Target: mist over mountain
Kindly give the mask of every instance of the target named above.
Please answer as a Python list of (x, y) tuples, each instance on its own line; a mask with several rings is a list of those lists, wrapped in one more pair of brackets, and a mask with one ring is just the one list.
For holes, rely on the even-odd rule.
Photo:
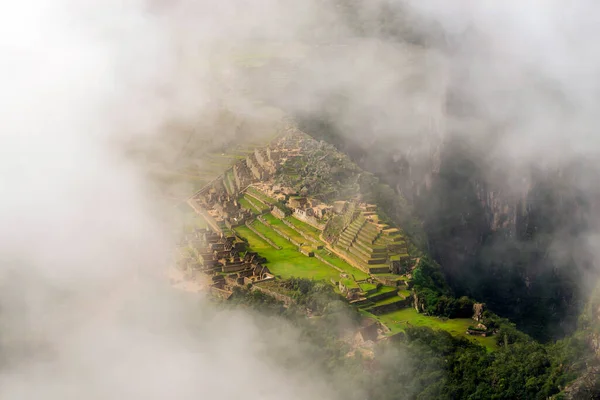
[(303, 64), (294, 62), (292, 68), (281, 67), (290, 81), (268, 97), (298, 117), (302, 129), (349, 152), (360, 165), (381, 177), (413, 204), (429, 236), (429, 249), (442, 266), (456, 292), (483, 299), (501, 313), (514, 319), (529, 333), (544, 339), (571, 331), (597, 276), (593, 241), (597, 227), (597, 141), (594, 133), (597, 79), (589, 73), (597, 58), (589, 33), (593, 26), (592, 3), (571, 8), (566, 14), (551, 6), (479, 5), (464, 1), (449, 6), (434, 2), (406, 2), (370, 4), (342, 2), (350, 31), (341, 40), (312, 51)]
[[(487, 4), (464, 0), (450, 3), (436, 0), (219, 1), (47, 2), (32, 0), (8, 5), (1, 18), (3, 130), (0, 139), (0, 395), (6, 399), (153, 398), (211, 396), (221, 398), (361, 398), (365, 392), (375, 398), (481, 395), (496, 391), (508, 399), (517, 392), (489, 386), (501, 375), (531, 396), (555, 395), (577, 378), (594, 380), (597, 367), (577, 364), (572, 359), (600, 348), (596, 296), (599, 204), (597, 118), (600, 56), (595, 44), (600, 6), (590, 0), (567, 6), (557, 1)], [(498, 341), (498, 359), (478, 347), (444, 333), (409, 329), (407, 346), (391, 349), (376, 366), (349, 358), (332, 334), (298, 322), (307, 317), (294, 308), (292, 313), (269, 299), (238, 292), (238, 308), (224, 310), (205, 298), (173, 294), (163, 273), (178, 242), (179, 226), (173, 226), (174, 208), (198, 189), (193, 182), (149, 179), (154, 174), (201, 172), (211, 164), (209, 152), (224, 152), (242, 138), (263, 138), (281, 130), (283, 120), (335, 146), (390, 187), (398, 202), (405, 200), (424, 235), (412, 240), (441, 267), (444, 296), (473, 298), (537, 340), (550, 343), (547, 348), (510, 327)], [(528, 393), (520, 380), (533, 365), (539, 379)], [(459, 377), (473, 365), (486, 373), (462, 383)], [(511, 358), (511, 344), (539, 363)], [(459, 365), (454, 372), (444, 368), (449, 359)], [(355, 376), (357, 386), (343, 386)]]

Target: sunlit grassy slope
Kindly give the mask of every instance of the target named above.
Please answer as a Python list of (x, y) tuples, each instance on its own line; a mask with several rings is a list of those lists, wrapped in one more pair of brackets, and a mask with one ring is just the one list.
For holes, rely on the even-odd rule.
[(390, 328), (392, 334), (404, 331), (405, 328), (411, 326), (423, 326), (432, 328), (445, 330), (453, 335), (465, 337), (472, 341), (484, 346), (489, 350), (497, 348), (495, 337), (484, 337), (467, 335), (466, 332), (468, 327), (475, 324), (473, 320), (468, 318), (454, 319), (443, 319), (435, 317), (431, 317), (418, 313), (413, 307), (399, 310), (386, 314), (378, 316), (372, 316)]

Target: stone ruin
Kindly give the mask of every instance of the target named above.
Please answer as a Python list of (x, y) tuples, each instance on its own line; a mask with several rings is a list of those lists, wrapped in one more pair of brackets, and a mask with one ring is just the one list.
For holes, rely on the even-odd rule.
[(237, 264), (244, 267), (242, 269), (236, 268), (236, 272), (225, 274), (216, 274), (212, 277), (213, 282), (210, 286), (212, 292), (219, 297), (229, 298), (235, 286), (245, 286), (250, 284), (254, 284), (275, 279), (274, 275), (270, 271), (266, 266), (261, 263), (266, 260), (255, 253), (247, 253), (244, 258), (237, 261)]
[(339, 235), (335, 237), (332, 244), (334, 250), (346, 259), (351, 261), (353, 265), (367, 273), (399, 273), (403, 271), (410, 261), (407, 244), (403, 236), (399, 230), (388, 226), (380, 221), (376, 211), (376, 205), (366, 204), (346, 203), (342, 216), (344, 220), (344, 227)]
[(196, 198), (201, 207), (208, 211), (208, 212), (215, 220), (219, 225), (223, 225), (230, 229), (243, 225), (247, 221), (251, 220), (253, 217), (252, 213), (248, 210), (243, 209), (235, 198), (223, 191), (218, 191), (213, 188), (205, 193), (197, 195)]
[(473, 313), (472, 319), (478, 322), (482, 321), (483, 319), (483, 314), (485, 306), (483, 303), (476, 303), (473, 305), (473, 309), (474, 315)]

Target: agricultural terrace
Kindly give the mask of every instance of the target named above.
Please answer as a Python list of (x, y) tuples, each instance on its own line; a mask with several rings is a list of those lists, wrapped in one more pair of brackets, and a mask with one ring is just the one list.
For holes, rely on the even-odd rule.
[(321, 241), (320, 240), (321, 231), (315, 228), (308, 224), (303, 222), (292, 216), (285, 218), (288, 222), (292, 224), (296, 229), (312, 237), (317, 240)]
[(257, 208), (253, 205), (243, 196), (238, 199), (238, 201), (241, 207), (252, 212), (255, 216), (261, 214), (261, 210)]
[(248, 194), (263, 202), (264, 203), (272, 205), (278, 204), (276, 200), (272, 198), (267, 196), (263, 193), (257, 189), (251, 186), (246, 189), (247, 194)]
[(269, 209), (269, 207), (263, 203), (262, 203), (255, 198), (247, 194), (245, 194), (240, 197), (239, 201), (241, 206), (246, 208), (255, 214), (261, 214), (267, 212)]
[(270, 225), (274, 227), (278, 230), (284, 233), (297, 242), (311, 244), (307, 239), (302, 236), (295, 230), (286, 225), (279, 219), (275, 217), (271, 214), (266, 214), (264, 217), (265, 221)]
[[(422, 326), (445, 330), (451, 334), (467, 338), (484, 346), (490, 350), (496, 349), (495, 338), (466, 335), (467, 329), (475, 323), (472, 319), (444, 319), (422, 315), (412, 308), (411, 293), (406, 287), (407, 276), (385, 273), (376, 273), (371, 276), (386, 284), (369, 281), (370, 275), (355, 267), (332, 252), (322, 238), (322, 231), (289, 215), (282, 220), (268, 212), (271, 207), (280, 203), (255, 187), (250, 186), (237, 198), (241, 207), (255, 215), (244, 221), (245, 225), (240, 225), (234, 228), (235, 233), (247, 241), (249, 250), (257, 253), (266, 258), (266, 265), (273, 274), (284, 279), (293, 277), (342, 283), (336, 289), (347, 295), (350, 300), (366, 316), (376, 319), (389, 328), (391, 335), (404, 331), (408, 326)], [(376, 238), (375, 223), (367, 223), (361, 213), (343, 232), (338, 232), (340, 239), (334, 246), (344, 245), (350, 259), (361, 256), (385, 260), (383, 249), (391, 245), (402, 248), (405, 239), (393, 229), (387, 229), (382, 237)], [(233, 176), (232, 165), (266, 143), (259, 143), (236, 147), (231, 154), (211, 154), (204, 160), (202, 178), (206, 180), (223, 174), (223, 186), (230, 196), (236, 192), (235, 180), (240, 178)], [(186, 219), (186, 229), (206, 226), (202, 217)], [(400, 258), (404, 253), (394, 250), (397, 254), (390, 254), (389, 259)], [(373, 254), (364, 250), (365, 243), (372, 244)], [(372, 270), (385, 270), (382, 263), (368, 263), (383, 266)], [(354, 243), (357, 236), (362, 242)], [(225, 222), (220, 228), (226, 231)], [(308, 253), (315, 253), (313, 258)], [(386, 220), (382, 217), (379, 222)], [(287, 174), (296, 172), (291, 170)]]
[(253, 227), (282, 248), (279, 250), (274, 248), (251, 231), (248, 227), (242, 226), (235, 228), (236, 233), (248, 241), (250, 251), (256, 252), (267, 259), (267, 266), (273, 274), (282, 278), (289, 278), (294, 277), (329, 281), (332, 279), (339, 280), (339, 272), (323, 263), (314, 257), (308, 257), (299, 252), (296, 247), (278, 235), (269, 228), (260, 223), (255, 223)]
[(414, 308), (411, 307), (376, 316), (366, 313), (367, 315), (380, 321), (390, 329), (392, 334), (403, 332), (406, 327), (413, 326), (421, 326), (444, 330), (453, 335), (464, 337), (485, 347), (490, 351), (497, 348), (495, 337), (491, 336), (486, 337), (466, 335), (466, 332), (469, 326), (474, 325), (474, 321), (469, 318), (441, 319), (436, 317), (426, 316), (417, 312)]

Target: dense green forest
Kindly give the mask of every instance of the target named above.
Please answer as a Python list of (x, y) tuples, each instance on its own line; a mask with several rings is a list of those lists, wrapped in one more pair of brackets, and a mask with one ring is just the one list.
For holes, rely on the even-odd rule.
[[(363, 357), (358, 351), (354, 357), (346, 357), (352, 349), (349, 344), (340, 340), (340, 329), (358, 326), (359, 315), (338, 296), (328, 284), (308, 280), (292, 279), (283, 283), (293, 295), (297, 304), (287, 308), (273, 298), (261, 292), (237, 288), (229, 302), (221, 303), (221, 307), (244, 307), (291, 322), (302, 332), (301, 338), (310, 342), (315, 350), (310, 356), (312, 368), (319, 368), (333, 380), (343, 382), (339, 395), (351, 399), (367, 398), (381, 400), (398, 399), (546, 399), (552, 396), (560, 398), (560, 391), (585, 368), (587, 349), (585, 341), (578, 335), (547, 345), (541, 344), (519, 331), (507, 321), (488, 314), (488, 323), (495, 321), (499, 330), (497, 335), (498, 349), (492, 352), (463, 338), (457, 338), (444, 331), (421, 327), (407, 328), (404, 334), (376, 345), (372, 357)], [(317, 317), (307, 318), (304, 312), (308, 306)], [(421, 277), (422, 280), (435, 280), (435, 277)]]

